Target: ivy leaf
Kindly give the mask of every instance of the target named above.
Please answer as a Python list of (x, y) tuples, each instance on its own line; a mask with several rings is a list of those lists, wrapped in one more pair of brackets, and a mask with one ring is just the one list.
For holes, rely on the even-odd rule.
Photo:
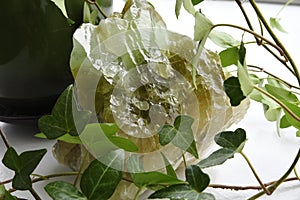
[[(282, 102), (296, 115), (299, 119), (300, 117), (300, 109), (299, 105), (296, 105), (287, 101), (282, 100)], [(300, 129), (300, 122), (292, 117), (285, 109), (284, 112), (286, 116), (287, 121), (293, 126), (298, 129)]]
[(221, 61), (222, 66), (225, 67), (232, 65), (237, 65), (239, 58), (239, 49), (236, 47), (232, 47), (228, 48), (220, 52), (219, 54)]
[(188, 129), (191, 129), (192, 125), (194, 121), (195, 120), (191, 117), (186, 115), (180, 115), (176, 117), (174, 121), (174, 128), (179, 131), (184, 131)]
[(209, 176), (207, 174), (203, 173), (199, 166), (193, 165), (186, 167), (185, 173), (186, 179), (190, 186), (195, 190), (200, 193), (205, 189), (208, 187), (210, 180)]
[(175, 14), (178, 20), (179, 14), (180, 16), (180, 12), (183, 2), (183, 0), (176, 0), (175, 9)]
[(210, 155), (206, 158), (200, 161), (197, 165), (201, 168), (205, 168), (214, 166), (222, 164), (227, 160), (233, 158), (235, 153), (240, 153), (242, 150), (245, 144), (246, 140), (246, 133), (244, 129), (239, 128), (234, 131), (235, 132), (229, 131), (225, 131), (220, 133), (216, 135), (214, 139), (216, 143), (222, 147), (224, 147), (218, 150), (217, 150)]
[(296, 133), (296, 137), (300, 137), (300, 130), (297, 130)]
[(177, 130), (171, 126), (169, 125), (163, 125), (158, 131), (159, 137), (159, 141), (162, 146), (163, 144), (163, 146), (168, 144), (173, 140), (177, 133)]
[(201, 13), (198, 10), (195, 14), (195, 19), (194, 36), (194, 40), (198, 41), (202, 41), (208, 34), (211, 30), (213, 26), (213, 23), (206, 17)]
[(130, 140), (126, 138), (117, 136), (110, 136), (109, 139), (112, 143), (120, 148), (125, 150), (126, 151), (130, 152), (134, 152), (138, 151), (138, 148), (136, 144)]
[(221, 47), (226, 48), (236, 47), (236, 46), (240, 45), (240, 42), (232, 37), (232, 36), (227, 33), (215, 30), (212, 30), (209, 35), (209, 38), (212, 42)]
[(282, 26), (281, 27), (280, 20), (282, 19), (278, 18), (270, 17), (270, 24), (273, 29), (276, 29), (280, 31), (280, 32), (287, 33), (287, 30), (286, 32)]
[[(268, 105), (267, 104), (263, 103), (264, 110), (264, 114), (267, 120), (272, 122), (273, 121), (277, 121), (281, 114), (281, 107), (276, 104), (272, 103)], [(265, 102), (263, 99), (262, 102)]]
[(233, 158), (234, 156), (235, 151), (234, 151), (230, 149), (222, 148), (218, 150), (217, 150), (211, 154), (206, 158), (200, 161), (197, 165), (198, 166), (203, 169), (204, 168), (206, 168), (214, 166), (223, 164), (226, 160)]
[(109, 166), (104, 164), (97, 159), (92, 162), (84, 172), (81, 179), (80, 186), (83, 193), (90, 200), (105, 200), (110, 198), (121, 180), (122, 176), (122, 172), (116, 169), (116, 168), (120, 169), (123, 164), (123, 159), (118, 152), (113, 152), (105, 158), (100, 159), (108, 159)]
[(173, 140), (172, 139), (172, 144), (173, 144), (181, 149), (190, 153), (196, 158), (198, 158), (198, 154), (196, 144), (194, 138), (193, 132), (191, 127), (194, 120), (194, 119), (189, 116), (184, 115), (180, 115), (176, 117), (174, 123), (174, 127), (177, 131), (177, 133)]
[(7, 191), (4, 185), (0, 185), (0, 199), (3, 200), (17, 200), (17, 199), (16, 197), (11, 195), (10, 192)]
[[(62, 141), (73, 144), (82, 144), (82, 142), (79, 136), (72, 136), (68, 134), (65, 134), (65, 135), (58, 137), (56, 140)], [(47, 136), (43, 133), (39, 133), (34, 135), (35, 137), (47, 139)]]
[(280, 128), (287, 128), (291, 126), (291, 125), (287, 119), (286, 116), (287, 115), (283, 115), (281, 119), (280, 120)]
[(16, 152), (11, 146), (6, 152), (2, 161), (4, 165), (15, 172), (15, 174), (13, 180), (12, 185), (15, 189), (22, 190), (27, 190), (31, 188), (32, 186), (30, 175), (34, 170), (37, 166), (47, 151), (46, 149), (22, 152), (20, 156)]
[(181, 200), (185, 199), (190, 200), (190, 199), (197, 200), (215, 200), (214, 196), (212, 194), (206, 193), (199, 193), (191, 188), (191, 186), (184, 184), (181, 184), (177, 185), (171, 185), (171, 186), (157, 191), (150, 195), (149, 199), (155, 199), (168, 198), (174, 200)]
[(239, 50), (238, 53), (239, 57), (239, 61), (242, 65), (243, 66), (247, 65), (246, 64), (245, 61), (246, 53), (246, 49), (244, 45), (243, 40), (240, 44)]
[(101, 155), (112, 150), (118, 149), (119, 148), (132, 152), (138, 151), (138, 149), (137, 145), (130, 140), (124, 137), (117, 136), (115, 135), (119, 129), (116, 124), (98, 123), (94, 123), (92, 124), (88, 124), (82, 132), (80, 136), (80, 138), (85, 145), (88, 146), (91, 151), (96, 155)]
[(19, 158), (21, 162), (21, 172), (19, 173), (30, 175), (38, 165), (40, 162), (42, 158), (43, 158), (47, 151), (46, 149), (43, 149), (39, 150), (27, 151), (20, 154)]
[(165, 145), (171, 142), (172, 144), (181, 149), (190, 153), (195, 157), (198, 158), (198, 154), (196, 144), (194, 138), (193, 132), (191, 127), (193, 123), (194, 119), (189, 116), (185, 115), (180, 115), (175, 118), (174, 122), (174, 126), (168, 125), (161, 126), (163, 127), (159, 129), (159, 141), (161, 145)]
[(177, 178), (176, 172), (175, 171), (171, 164), (165, 155), (161, 152), (161, 154), (163, 158), (166, 168), (167, 175), (171, 176), (175, 178)]
[(3, 160), (2, 158), (2, 163), (8, 168), (16, 172), (20, 172), (22, 167), (21, 166), (21, 162), (17, 153), (13, 147), (9, 147), (4, 155)]
[(193, 5), (197, 5), (204, 1), (205, 0), (192, 0)]
[(148, 172), (132, 174), (132, 178), (135, 185), (140, 188), (143, 187), (158, 185), (165, 185), (181, 184), (184, 182), (172, 176), (159, 172), (154, 171), (152, 172)]
[(194, 16), (196, 11), (191, 0), (181, 0), (183, 1), (183, 5), (186, 11)]
[(18, 190), (30, 190), (28, 189), (32, 188), (32, 182), (30, 176), (27, 174), (20, 173), (16, 173), (13, 178), (12, 184), (13, 188), (17, 189)]
[[(65, 134), (69, 134), (73, 136), (77, 136), (83, 129), (85, 125), (88, 121), (91, 113), (88, 111), (80, 111), (72, 105), (75, 102), (73, 98), (73, 87), (71, 84), (60, 96), (57, 101), (52, 111), (51, 115), (46, 115), (40, 118), (38, 124), (40, 130), (46, 135), (48, 139), (55, 139)], [(73, 114), (76, 114), (76, 118), (80, 121), (80, 126), (76, 126), (74, 121)]]
[(215, 136), (215, 142), (219, 145), (224, 148), (233, 150), (237, 152), (240, 152), (242, 149), (246, 140), (246, 133), (244, 129), (239, 128), (234, 131), (235, 132), (229, 131), (225, 131), (220, 133)]
[(224, 88), (227, 95), (230, 98), (230, 102), (232, 106), (238, 106), (241, 102), (242, 100), (246, 98), (243, 93), (241, 89), (241, 86), (238, 78), (236, 77), (230, 77), (224, 81)]
[(76, 187), (69, 183), (68, 183), (61, 181), (57, 181), (49, 183), (45, 186), (45, 190), (48, 194), (54, 200), (68, 199), (69, 200), (88, 200)]
[(296, 95), (289, 91), (283, 88), (274, 86), (270, 84), (266, 84), (265, 87), (268, 92), (272, 95), (280, 100), (290, 101), (290, 102), (294, 103), (299, 102), (299, 101)]
[(110, 135), (115, 135), (119, 130), (119, 126), (118, 128), (117, 124), (113, 123), (100, 123), (99, 125), (105, 134), (105, 135), (109, 136)]
[(247, 69), (247, 67), (238, 63), (238, 76), (239, 82), (241, 87), (240, 87), (242, 91), (245, 96), (249, 95), (253, 90), (253, 84), (249, 76)]

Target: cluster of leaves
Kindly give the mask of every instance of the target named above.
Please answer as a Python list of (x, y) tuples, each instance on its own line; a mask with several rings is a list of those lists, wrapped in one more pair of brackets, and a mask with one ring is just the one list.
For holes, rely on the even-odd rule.
[[(219, 54), (223, 68), (234, 65), (237, 72), (236, 76), (232, 76), (224, 81), (224, 89), (230, 100), (231, 106), (237, 106), (248, 96), (262, 104), (264, 108), (266, 118), (270, 121), (277, 121), (278, 132), (280, 128), (286, 128), (292, 126), (296, 129), (296, 135), (300, 136), (300, 115), (299, 86), (295, 86), (266, 71), (264, 71), (268, 76), (259, 77), (255, 72), (259, 71), (263, 71), (263, 68), (247, 64), (246, 59), (246, 44), (250, 44), (257, 43), (262, 46), (279, 60), (295, 77), (299, 81), (300, 75), (295, 64), (284, 47), (273, 32), (271, 27), (280, 31), (284, 31), (279, 22), (281, 18), (277, 17), (282, 10), (281, 9), (275, 18), (270, 18), (270, 26), (266, 21), (253, 0), (250, 1), (258, 17), (261, 27), (260, 33), (263, 33), (263, 27), (272, 35), (273, 42), (261, 35), (256, 33), (253, 29), (250, 20), (242, 6), (242, 2), (238, 0), (236, 1), (240, 7), (244, 11), (244, 15), (249, 25), (249, 29), (231, 24), (214, 24), (199, 11), (197, 11), (193, 6), (199, 4), (203, 1), (177, 0), (175, 11), (178, 18), (182, 6), (191, 14), (195, 17), (194, 39), (199, 42), (199, 46), (197, 54), (195, 58), (199, 57), (204, 46), (205, 42), (208, 38), (216, 44), (224, 49)], [(255, 41), (246, 42), (237, 40), (228, 34), (214, 29), (221, 26), (228, 26), (243, 31), (243, 34), (248, 33), (254, 36)], [(275, 48), (283, 58), (283, 59), (270, 49), (269, 46)], [(284, 7), (290, 3), (293, 1), (288, 1)], [(195, 60), (194, 64), (197, 64)]]
[[(75, 185), (68, 182), (60, 181), (51, 182), (44, 187), (46, 191), (52, 199), (57, 200), (61, 199), (88, 200), (109, 199), (113, 194), (123, 177), (124, 173), (124, 162), (131, 177), (131, 180), (123, 179), (134, 183), (139, 189), (136, 196), (137, 199), (142, 189), (147, 188), (154, 191), (149, 198), (191, 199), (204, 200), (202, 199), (211, 200), (215, 199), (213, 195), (203, 191), (209, 186), (210, 179), (208, 175), (201, 170), (204, 168), (221, 164), (228, 159), (233, 157), (234, 153), (241, 152), (246, 138), (245, 130), (239, 129), (234, 132), (222, 132), (215, 137), (215, 142), (223, 148), (201, 161), (196, 165), (186, 166), (185, 173), (185, 180), (178, 179), (176, 172), (166, 157), (162, 154), (163, 159), (166, 167), (166, 173), (155, 171), (146, 172), (143, 167), (143, 163), (137, 155), (132, 155), (125, 162), (124, 155), (124, 150), (132, 150), (132, 142), (124, 138), (113, 136), (118, 130), (117, 126), (113, 124), (87, 124), (81, 133), (76, 132), (74, 126), (74, 119), (64, 116), (65, 118), (62, 117), (63, 113), (68, 113), (70, 108), (70, 104), (74, 103), (73, 97), (72, 86), (70, 86), (62, 93), (55, 106), (51, 115), (44, 116), (40, 120), (40, 129), (46, 131), (37, 135), (40, 137), (46, 137), (50, 139), (55, 139), (78, 144), (79, 136), (87, 131), (90, 133), (94, 132), (93, 127), (97, 126), (101, 126), (104, 134), (112, 143), (118, 146), (118, 148), (112, 148), (106, 145), (108, 151), (100, 160), (108, 160), (110, 164), (105, 164), (97, 159), (91, 162), (87, 168), (82, 172), (77, 172), (81, 177), (79, 190)], [(15, 176), (12, 180), (12, 187), (17, 190), (32, 190), (32, 184), (34, 180), (30, 176), (46, 153), (45, 149), (24, 152), (18, 155), (14, 148), (9, 147), (6, 152), (2, 161), (5, 166), (15, 172)], [(196, 145), (191, 127), (193, 123), (193, 118), (183, 115), (177, 117), (173, 126), (169, 125), (163, 125), (159, 131), (159, 140), (162, 145), (166, 145), (170, 143), (179, 148), (190, 153), (196, 157), (198, 157)], [(6, 200), (17, 199), (5, 189), (4, 185), (1, 185), (0, 192), (0, 198)], [(85, 120), (88, 113), (88, 111), (76, 111), (82, 115)], [(47, 123), (49, 119), (52, 123)]]
[[(91, 162), (84, 171), (74, 172), (74, 175), (80, 176), (80, 181), (79, 188), (74, 184), (63, 181), (57, 181), (51, 182), (44, 187), (46, 191), (52, 199), (57, 200), (64, 198), (69, 199), (84, 199), (88, 200), (109, 199), (113, 194), (122, 180), (132, 182), (138, 189), (136, 196), (136, 200), (145, 187), (146, 188), (154, 191), (149, 197), (150, 199), (155, 198), (183, 199), (212, 200), (216, 198), (211, 194), (204, 191), (209, 186), (210, 180), (209, 175), (203, 172), (203, 169), (222, 164), (227, 160), (233, 158), (235, 153), (241, 153), (246, 141), (246, 132), (242, 129), (238, 129), (233, 132), (229, 131), (221, 132), (215, 136), (215, 141), (221, 148), (212, 153), (211, 155), (194, 165), (189, 166), (185, 165), (185, 180), (179, 179), (173, 167), (165, 155), (161, 153), (165, 166), (165, 173), (161, 171), (145, 171), (140, 157), (136, 155), (131, 155), (126, 161), (124, 158), (124, 151), (137, 151), (137, 147), (130, 140), (114, 135), (120, 129), (114, 124), (87, 124), (87, 119), (85, 125), (80, 124), (81, 133), (76, 129), (74, 119), (69, 117), (60, 117), (64, 114), (70, 112), (70, 105), (74, 104), (73, 87), (69, 86), (62, 94), (54, 107), (51, 115), (46, 115), (40, 119), (40, 129), (46, 131), (36, 136), (52, 139), (61, 140), (71, 143), (80, 144), (80, 137), (85, 134), (99, 134), (97, 131), (100, 125), (102, 131), (101, 144), (97, 143), (97, 147), (101, 147), (101, 151), (106, 153), (101, 157), (101, 161), (97, 159)], [(45, 154), (45, 149), (30, 151), (26, 151), (18, 155), (14, 148), (9, 147), (6, 152), (2, 161), (5, 166), (15, 172), (15, 176), (12, 180), (12, 188), (18, 190), (33, 190), (32, 184), (36, 179), (31, 178), (33, 172)], [(188, 152), (196, 158), (198, 158), (198, 154), (193, 132), (191, 128), (194, 120), (190, 117), (185, 115), (180, 115), (175, 120), (173, 125), (163, 125), (158, 132), (160, 145), (166, 145), (171, 144), (179, 148), (183, 151), (183, 161), (184, 159), (184, 153)], [(9, 193), (1, 184), (0, 197), (6, 200), (17, 199)], [(75, 110), (80, 119), (86, 119), (89, 114), (88, 111)], [(130, 180), (125, 173), (125, 167), (130, 175)], [(52, 123), (47, 123), (48, 119)], [(105, 160), (109, 162), (102, 162)]]

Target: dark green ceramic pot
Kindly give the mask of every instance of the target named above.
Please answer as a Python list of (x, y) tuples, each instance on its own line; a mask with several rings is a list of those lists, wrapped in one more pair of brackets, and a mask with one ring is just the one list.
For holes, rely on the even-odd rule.
[(72, 47), (72, 35), (75, 30), (76, 26), (70, 24), (61, 11), (51, 0), (1, 0), (0, 3), (0, 97), (0, 120), (8, 122), (20, 120), (36, 118), (50, 111), (59, 95), (73, 80), (69, 67), (69, 58)]

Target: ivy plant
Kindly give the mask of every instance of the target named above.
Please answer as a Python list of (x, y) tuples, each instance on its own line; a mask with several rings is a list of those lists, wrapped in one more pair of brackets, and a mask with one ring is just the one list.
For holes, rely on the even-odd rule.
[[(156, 171), (146, 169), (137, 142), (122, 133), (122, 129), (116, 122), (104, 121), (97, 123), (92, 122), (92, 111), (83, 109), (76, 96), (76, 84), (68, 86), (58, 99), (51, 113), (40, 118), (38, 123), (41, 133), (36, 134), (37, 137), (65, 142), (76, 145), (87, 145), (94, 159), (89, 163), (82, 163), (78, 171), (46, 175), (33, 174), (48, 150), (44, 149), (29, 150), (19, 153), (7, 140), (4, 132), (0, 129), (0, 134), (7, 148), (2, 160), (3, 165), (14, 173), (12, 179), (0, 181), (0, 200), (13, 200), (18, 199), (13, 192), (17, 190), (28, 190), (34, 199), (42, 199), (32, 185), (38, 182), (48, 180), (45, 191), (54, 200), (68, 199), (73, 200), (104, 200), (112, 198), (121, 184), (130, 184), (136, 188), (133, 195), (134, 200), (140, 199), (145, 190), (150, 191), (147, 198), (152, 199), (191, 200), (215, 200), (213, 189), (208, 192), (207, 188), (244, 189), (238, 186), (218, 185), (210, 184), (210, 175), (204, 172), (206, 168), (221, 165), (238, 154), (242, 156), (259, 184), (260, 191), (248, 199), (256, 199), (265, 194), (271, 195), (284, 181), (299, 180), (295, 168), (300, 157), (300, 149), (286, 172), (277, 180), (267, 184), (262, 181), (243, 149), (247, 144), (247, 133), (243, 128), (221, 131), (215, 135), (214, 140), (219, 149), (213, 152), (205, 158), (201, 158), (193, 126), (196, 119), (184, 113), (179, 113), (172, 122), (167, 122), (158, 128), (156, 138), (161, 148), (170, 147), (182, 151), (180, 161), (183, 172), (179, 174), (178, 164), (169, 159), (162, 151), (159, 155), (164, 168)], [(300, 103), (299, 99), (300, 83), (300, 75), (295, 62), (274, 32), (274, 29), (285, 32), (280, 22), (279, 14), (267, 21), (254, 0), (248, 0), (258, 18), (250, 19), (241, 0), (234, 0), (240, 9), (247, 23), (247, 28), (232, 24), (214, 24), (199, 8), (204, 0), (176, 0), (175, 7), (175, 15), (179, 18), (182, 8), (194, 18), (194, 40), (198, 44), (191, 62), (191, 68), (186, 76), (191, 78), (193, 85), (192, 89), (197, 89), (197, 71), (196, 67), (199, 63), (199, 58), (204, 49), (206, 40), (210, 40), (223, 49), (218, 53), (223, 72), (228, 72), (228, 67), (233, 69), (224, 81), (223, 86), (230, 103), (233, 108), (250, 99), (259, 102), (263, 105), (264, 113), (267, 120), (277, 123), (278, 134), (284, 128), (293, 127), (298, 137), (300, 136)], [(260, 67), (249, 64), (247, 60), (247, 45), (253, 43), (264, 49), (276, 58), (291, 74), (298, 81), (298, 85), (294, 85), (267, 71)], [(63, 5), (65, 14), (69, 17), (70, 23), (74, 23), (78, 26), (83, 22), (98, 24), (102, 19), (107, 18), (100, 5), (101, 1), (74, 1), (66, 0)], [(124, 62), (127, 68), (132, 69), (139, 63), (145, 63), (146, 59), (140, 59), (142, 55), (150, 52), (142, 51), (134, 51), (133, 56), (136, 60), (129, 60), (130, 54), (123, 55), (115, 60)], [(227, 33), (216, 30), (220, 27), (228, 27), (241, 32), (241, 39), (236, 39)], [(119, 16), (121, 20), (133, 4), (133, 0), (127, 0)], [(75, 176), (73, 183), (62, 180), (49, 180), (62, 176)], [(253, 20), (259, 20), (260, 30), (253, 30)], [(253, 41), (245, 41), (244, 34), (249, 34), (253, 36)], [(89, 66), (89, 61), (83, 61), (78, 57), (76, 61)], [(111, 95), (108, 88), (104, 88), (102, 93)], [(104, 97), (100, 102), (100, 106), (106, 106)], [(187, 162), (187, 157), (191, 157), (197, 162)], [(258, 76), (257, 71), (264, 72), (264, 76)], [(296, 177), (289, 178), (294, 169)], [(263, 32), (267, 32), (270, 38), (265, 36)], [(108, 83), (101, 79), (107, 87)], [(106, 115), (113, 115), (109, 111)], [(288, 1), (285, 6), (292, 2)]]

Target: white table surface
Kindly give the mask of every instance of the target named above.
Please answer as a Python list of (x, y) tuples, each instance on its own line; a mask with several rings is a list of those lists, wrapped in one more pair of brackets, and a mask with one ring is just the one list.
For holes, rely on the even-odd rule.
[[(246, 116), (242, 121), (229, 130), (233, 130), (237, 127), (244, 128), (247, 132), (248, 139), (244, 151), (252, 162), (263, 182), (267, 182), (276, 180), (284, 174), (292, 162), (300, 145), (300, 138), (295, 138), (295, 131), (292, 129), (283, 130), (280, 137), (276, 133), (275, 123), (266, 122), (261, 105), (253, 102), (250, 107)], [(56, 163), (51, 153), (51, 149), (54, 142), (41, 139), (34, 138), (33, 133), (37, 132), (28, 127), (14, 127), (0, 122), (0, 126), (7, 135), (8, 139), (18, 152), (27, 149), (32, 149), (47, 148), (48, 152), (35, 173), (44, 174), (56, 173), (70, 170)], [(205, 170), (211, 176), (211, 183), (246, 186), (258, 184), (246, 163), (238, 154), (235, 158), (228, 161), (223, 165)], [(290, 52), (295, 59), (296, 63), (300, 63), (299, 49), (300, 41), (299, 35), (300, 29), (300, 25), (298, 21), (300, 18), (300, 7), (293, 6), (289, 6), (281, 13), (282, 23), (289, 34), (284, 34), (280, 33), (279, 36)], [(215, 23), (232, 23), (244, 25), (244, 22), (239, 10), (233, 1), (207, 1), (203, 3), (202, 12)], [(193, 32), (193, 20), (189, 15), (183, 12), (177, 21), (174, 14), (174, 0), (150, 0), (167, 23), (169, 29), (175, 31), (191, 36)], [(270, 197), (265, 195), (259, 199), (282, 200), (300, 200), (300, 185), (299, 181), (290, 182), (282, 184), (278, 190)], [(253, 190), (241, 191), (235, 191), (219, 189), (208, 189), (207, 191), (213, 193), (217, 200), (241, 200), (246, 199), (258, 192)], [(263, 51), (259, 51), (255, 50), (248, 58), (248, 63), (260, 65), (263, 63), (266, 68), (271, 66), (275, 72), (281, 72), (280, 65)], [(261, 8), (265, 12), (266, 16), (275, 16), (281, 6), (277, 5), (273, 5), (260, 4)], [(6, 180), (12, 177), (12, 172), (8, 170), (0, 163), (0, 181)], [(47, 183), (37, 183), (33, 187), (38, 190), (44, 200), (50, 199), (43, 190), (43, 186)], [(26, 192), (17, 192), (16, 195), (23, 198), (34, 199)], [(5, 151), (4, 143), (0, 139), (0, 158), (2, 158)], [(115, 3), (116, 10), (120, 10), (122, 1), (116, 0)], [(289, 78), (289, 74), (279, 73), (283, 76)], [(300, 165), (297, 170), (300, 172)], [(241, 35), (237, 33), (237, 38)], [(209, 43), (207, 47), (211, 47)], [(251, 49), (247, 51), (250, 53)]]

